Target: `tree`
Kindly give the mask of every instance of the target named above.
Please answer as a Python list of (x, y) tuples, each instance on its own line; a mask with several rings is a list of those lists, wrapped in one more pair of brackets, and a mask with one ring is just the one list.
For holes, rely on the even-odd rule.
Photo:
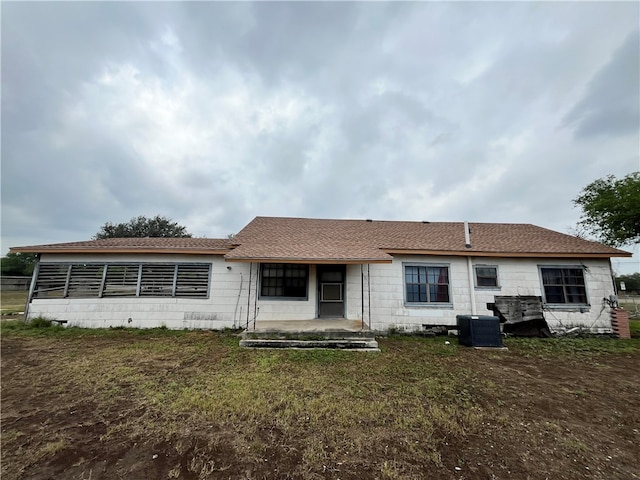
[(595, 235), (604, 243), (614, 246), (618, 246), (640, 242), (640, 172), (634, 172), (621, 179), (617, 179), (612, 175), (596, 180), (585, 187), (579, 196), (573, 200), (574, 204), (582, 209), (583, 213), (579, 225)]
[(0, 259), (0, 270), (2, 275), (29, 276), (33, 273), (37, 258), (35, 253), (9, 253)]
[(148, 218), (144, 216), (133, 217), (129, 222), (116, 224), (108, 222), (103, 225), (100, 230), (93, 238), (95, 239), (118, 238), (128, 238), (135, 237), (139, 238), (150, 237), (192, 237), (185, 227), (165, 217), (159, 216), (152, 218)]

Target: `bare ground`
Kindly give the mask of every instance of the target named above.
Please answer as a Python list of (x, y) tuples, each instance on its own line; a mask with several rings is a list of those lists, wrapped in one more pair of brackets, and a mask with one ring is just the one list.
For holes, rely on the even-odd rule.
[(201, 478), (230, 479), (312, 478), (537, 479), (640, 479), (640, 348), (637, 340), (628, 341), (629, 348), (613, 354), (574, 343), (569, 351), (562, 348), (544, 353), (533, 343), (511, 342), (509, 352), (478, 351), (433, 340), (380, 339), (382, 354), (331, 352), (281, 352), (240, 350), (234, 335), (200, 332), (178, 335), (124, 332), (112, 335), (40, 336), (2, 335), (2, 418), (2, 479), (130, 479)]

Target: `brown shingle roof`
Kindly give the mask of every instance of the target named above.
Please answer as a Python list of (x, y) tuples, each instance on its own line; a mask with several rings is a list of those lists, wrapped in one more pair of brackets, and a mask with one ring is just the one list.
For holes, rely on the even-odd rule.
[(632, 256), (629, 253), (600, 244), (528, 224), (469, 223), (471, 248), (465, 246), (464, 222), (415, 222), (393, 221), (339, 220), (270, 217), (257, 217), (233, 238), (240, 245), (224, 257), (230, 260), (277, 261), (343, 261), (362, 262), (369, 261), (390, 262), (389, 253), (421, 253), (483, 256), (487, 255), (514, 256), (597, 257)]
[(390, 262), (393, 254), (405, 253), (477, 256), (534, 257), (629, 257), (631, 253), (529, 224), (469, 223), (471, 249), (465, 246), (464, 224), (460, 222), (424, 222), (341, 220), (271, 217), (257, 217), (232, 239), (180, 238), (120, 238), (11, 248), (12, 252), (63, 253), (159, 253), (224, 254), (226, 259), (234, 261), (327, 263), (365, 263)]
[(229, 252), (232, 247), (232, 241), (224, 239), (189, 238), (110, 238), (97, 240), (28, 246), (11, 248), (11, 252), (58, 253), (159, 253), (222, 254)]

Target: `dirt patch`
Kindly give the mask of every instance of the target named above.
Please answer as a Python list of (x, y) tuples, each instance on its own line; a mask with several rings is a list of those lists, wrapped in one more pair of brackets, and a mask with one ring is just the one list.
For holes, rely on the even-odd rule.
[(490, 352), (443, 345), (438, 340), (380, 340), (382, 354), (331, 352), (258, 352), (239, 349), (234, 336), (197, 333), (178, 336), (127, 334), (61, 338), (2, 336), (2, 479), (171, 479), (391, 478), (462, 479), (640, 479), (640, 410), (639, 352), (537, 356), (515, 344), (506, 352)]

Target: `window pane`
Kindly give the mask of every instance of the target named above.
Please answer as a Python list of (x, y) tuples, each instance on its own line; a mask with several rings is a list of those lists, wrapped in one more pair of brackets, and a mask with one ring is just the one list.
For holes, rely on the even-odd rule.
[(418, 284), (419, 292), (418, 301), (421, 302), (426, 302), (428, 301), (427, 294), (427, 285), (425, 284), (420, 284), (419, 286)]
[(477, 267), (476, 270), (478, 276), (489, 277), (494, 277), (496, 273), (496, 269), (492, 267)]
[(322, 293), (321, 301), (329, 302), (333, 301), (338, 302), (342, 300), (342, 284), (322, 284), (321, 295)]
[(545, 286), (545, 295), (547, 303), (565, 303), (564, 296), (564, 292), (562, 286)]
[(543, 285), (555, 285), (562, 284), (562, 274), (560, 269), (542, 268)]
[(209, 285), (209, 276), (210, 264), (180, 264), (178, 267), (175, 297), (205, 298), (208, 297)]
[(174, 275), (177, 265), (155, 264), (142, 264), (142, 272), (140, 294), (142, 296), (173, 296)]
[(38, 274), (34, 290), (34, 298), (63, 298), (67, 279), (67, 276), (70, 266), (65, 264), (46, 264), (42, 263), (39, 267)]
[(446, 285), (429, 285), (430, 301), (435, 302), (441, 303), (440, 302), (448, 303), (449, 299), (448, 286)]
[(137, 292), (138, 279), (140, 264), (123, 264), (121, 265), (107, 265), (107, 273), (104, 286), (103, 296), (136, 296)]
[(428, 273), (428, 283), (431, 284), (438, 284), (439, 270), (435, 268), (429, 268)]
[(407, 302), (418, 302), (420, 301), (419, 292), (419, 286), (416, 284), (408, 284), (406, 285), (407, 295)]
[(565, 278), (565, 284), (570, 285), (584, 285), (583, 271), (575, 269), (571, 269), (564, 272)]
[(261, 295), (266, 296), (303, 298), (307, 296), (307, 286), (308, 266), (295, 264), (263, 264), (261, 268)]
[(406, 301), (410, 303), (423, 303), (438, 302), (447, 303), (450, 301), (449, 292), (449, 272), (448, 267), (405, 266), (405, 279)]
[(417, 267), (406, 267), (405, 270), (405, 281), (408, 283), (418, 283), (418, 271)]
[(425, 267), (417, 267), (418, 279), (418, 283), (427, 283), (427, 268)]
[(444, 267), (429, 267), (429, 283), (440, 284), (448, 284), (448, 268)]
[(586, 304), (587, 301), (583, 269), (577, 268), (541, 268), (543, 284), (545, 292), (545, 298), (548, 303), (555, 303), (559, 304), (563, 303)]
[(567, 303), (586, 303), (586, 292), (584, 287), (578, 286), (567, 286), (566, 289)]
[(71, 266), (71, 272), (69, 280), (68, 296), (77, 298), (98, 297), (102, 281), (104, 264), (78, 264)]
[(497, 280), (496, 278), (486, 277), (478, 277), (477, 280), (477, 286), (482, 287), (493, 287), (497, 286)]
[(493, 267), (476, 267), (476, 285), (479, 287), (494, 287), (498, 286), (497, 275), (497, 268)]

